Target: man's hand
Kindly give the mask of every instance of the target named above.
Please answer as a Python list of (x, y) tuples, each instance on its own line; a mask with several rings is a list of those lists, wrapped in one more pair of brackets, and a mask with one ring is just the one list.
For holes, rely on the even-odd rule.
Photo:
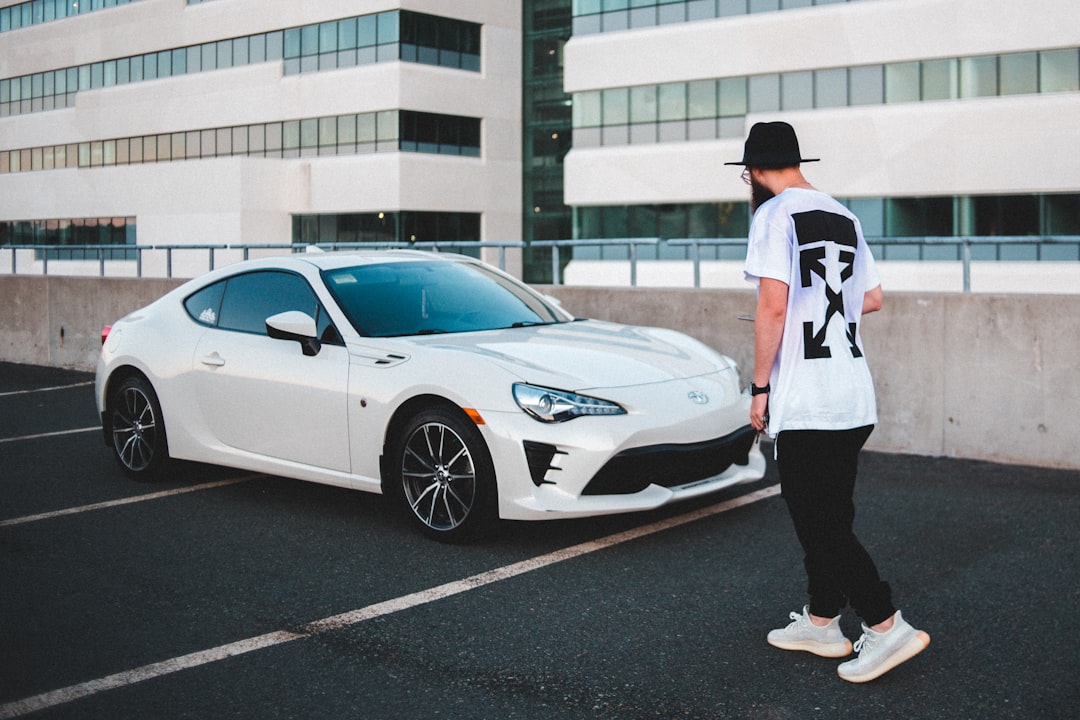
[(768, 400), (769, 394), (760, 394), (753, 397), (750, 412), (750, 417), (751, 425), (759, 432), (767, 432)]

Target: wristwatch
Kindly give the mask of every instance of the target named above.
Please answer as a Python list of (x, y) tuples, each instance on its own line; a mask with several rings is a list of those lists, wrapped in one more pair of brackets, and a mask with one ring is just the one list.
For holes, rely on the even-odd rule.
[(769, 383), (762, 387), (757, 386), (751, 381), (750, 388), (750, 394), (753, 396), (770, 393), (771, 389)]

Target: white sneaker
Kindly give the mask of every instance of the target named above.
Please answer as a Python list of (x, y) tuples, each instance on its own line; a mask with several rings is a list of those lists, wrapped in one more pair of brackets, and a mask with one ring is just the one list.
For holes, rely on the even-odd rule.
[(930, 636), (925, 632), (917, 630), (902, 618), (900, 611), (896, 611), (893, 627), (884, 632), (877, 632), (862, 624), (863, 634), (853, 647), (858, 654), (856, 659), (838, 665), (838, 674), (842, 679), (855, 683), (867, 682), (880, 676), (923, 651), (930, 644)]
[(839, 616), (834, 618), (825, 626), (813, 625), (808, 613), (808, 606), (804, 606), (802, 613), (790, 612), (790, 618), (794, 621), (785, 628), (769, 631), (767, 638), (768, 643), (780, 649), (806, 651), (823, 657), (836, 658), (845, 657), (851, 654), (853, 650), (852, 643), (842, 633), (839, 623)]

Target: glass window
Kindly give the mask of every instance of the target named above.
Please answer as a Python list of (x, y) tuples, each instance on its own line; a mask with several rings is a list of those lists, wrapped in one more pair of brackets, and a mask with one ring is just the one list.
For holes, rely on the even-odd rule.
[(922, 100), (927, 101), (952, 99), (958, 97), (957, 63), (953, 59), (922, 61)]
[(379, 14), (377, 17), (377, 40), (378, 44), (390, 44), (397, 43), (400, 37), (399, 24), (399, 11), (392, 11)]
[(142, 139), (142, 154), (143, 162), (156, 162), (157, 158), (157, 144), (155, 136), (144, 136)]
[(606, 126), (627, 124), (629, 117), (629, 91), (625, 88), (602, 90), (602, 109), (603, 125)]
[(358, 143), (374, 143), (376, 140), (376, 117), (374, 113), (366, 113), (357, 116), (357, 128), (356, 135)]
[(323, 22), (318, 27), (319, 36), (318, 45), (318, 53), (336, 52), (338, 49), (338, 25), (337, 21)]
[(319, 46), (319, 26), (315, 25), (309, 25), (300, 28), (300, 53), (301, 57), (318, 55)]
[(284, 59), (300, 58), (301, 50), (301, 33), (299, 28), (291, 28), (284, 31)]
[(266, 61), (272, 61), (281, 60), (284, 56), (284, 31), (271, 32), (266, 34)]
[(232, 155), (247, 155), (249, 151), (248, 144), (248, 130), (247, 126), (233, 127), (231, 131)]
[(782, 99), (782, 107), (784, 111), (812, 109), (813, 105), (813, 73), (809, 71), (787, 73), (783, 74), (781, 79)]
[(171, 157), (175, 160), (186, 158), (186, 138), (185, 133), (180, 132), (171, 134)]
[(356, 115), (344, 115), (337, 118), (337, 143), (340, 145), (351, 145), (357, 142), (356, 119)]
[(231, 39), (216, 42), (216, 54), (217, 68), (221, 69), (233, 67), (233, 44)]
[(200, 134), (200, 156), (204, 158), (213, 157), (216, 155), (216, 133), (212, 130), (203, 130)]
[(1002, 95), (1038, 93), (1038, 55), (1035, 51), (1025, 53), (1014, 53), (1001, 56), (1000, 61), (1000, 91)]
[(337, 117), (325, 117), (318, 119), (318, 145), (321, 147), (335, 146), (338, 142), (337, 131)]
[[(318, 120), (314, 118), (310, 118), (300, 121), (300, 147), (307, 148), (317, 147), (319, 143), (319, 127)], [(289, 147), (287, 143), (286, 147)]]
[[(635, 123), (655, 123), (657, 119), (657, 86), (644, 86), (631, 88), (629, 93), (630, 109), (630, 122)], [(605, 124), (612, 124), (617, 122), (613, 116), (610, 120), (605, 103)]]
[(198, 323), (216, 327), (221, 307), (221, 303), (226, 283), (222, 281), (202, 289), (190, 296), (184, 301), (184, 305), (190, 317)]
[(1039, 53), (1040, 77), (1040, 91), (1045, 92), (1063, 92), (1080, 90), (1080, 52), (1076, 49), (1045, 51)]
[(260, 156), (264, 153), (266, 148), (265, 143), (265, 126), (261, 124), (249, 126), (247, 135), (248, 141), (248, 152), (252, 155)]
[(848, 83), (847, 70), (843, 68), (820, 70), (814, 72), (815, 80), (815, 106), (819, 108), (838, 107), (845, 107), (848, 102)]
[(185, 138), (185, 156), (189, 158), (198, 158), (200, 155), (200, 145), (201, 143), (200, 132), (197, 130), (187, 132)]
[(230, 128), (220, 128), (215, 131), (216, 151), (216, 156), (228, 156), (232, 154), (231, 140), (232, 136)]
[(217, 47), (215, 43), (206, 43), (201, 46), (201, 58), (200, 65), (202, 71), (211, 71), (217, 69)]
[(249, 58), (250, 54), (249, 47), (249, 39), (246, 37), (235, 38), (232, 44), (233, 56), (233, 66), (244, 66), (249, 64)]
[(376, 30), (377, 16), (373, 15), (368, 15), (357, 18), (356, 34), (356, 47), (367, 47), (374, 46), (377, 42), (377, 35)]
[(661, 121), (683, 120), (687, 119), (687, 87), (685, 83), (670, 83), (659, 86), (659, 117)]
[(283, 135), (282, 148), (287, 151), (300, 149), (300, 121), (287, 121), (282, 124), (283, 128)]
[(964, 98), (993, 96), (998, 94), (998, 60), (997, 56), (962, 58), (960, 62), (960, 97)]
[(774, 112), (780, 110), (780, 74), (769, 74), (765, 75), (753, 76), (749, 78), (749, 112)]
[(849, 72), (849, 101), (851, 105), (863, 105), (882, 104), (884, 97), (883, 66), (878, 65), (851, 68)]
[(687, 84), (688, 105), (687, 114), (688, 119), (705, 119), (717, 117), (717, 82), (710, 80), (706, 81), (695, 81)]
[(720, 94), (719, 103), (720, 117), (742, 116), (748, 113), (748, 83), (746, 78), (726, 78), (720, 80), (719, 86)]
[[(130, 58), (123, 58), (116, 61), (116, 76), (117, 84), (126, 84), (130, 82)], [(63, 77), (62, 73), (54, 73), (59, 77), (57, 78)], [(65, 91), (61, 90), (57, 91), (61, 93)]]
[(260, 63), (268, 60), (267, 55), (267, 39), (265, 34), (259, 34), (248, 37), (248, 50), (249, 62), (253, 64)]
[(342, 50), (355, 49), (357, 46), (357, 18), (346, 18), (336, 22), (336, 50)]
[(158, 78), (158, 57), (156, 53), (151, 53), (143, 56), (143, 76), (145, 80), (152, 80)]
[(921, 65), (917, 62), (895, 63), (885, 66), (885, 103), (917, 102), (920, 98), (919, 70)]
[(573, 127), (598, 127), (601, 123), (600, 91), (589, 91), (574, 94), (572, 100)]
[[(281, 272), (256, 272), (233, 276), (226, 281), (218, 318), (218, 328), (264, 335), (266, 331), (265, 321), (268, 317), (282, 312), (295, 310), (303, 312), (315, 318), (320, 318), (319, 303), (307, 282), (297, 275)], [(202, 309), (197, 304), (194, 308), (200, 313), (195, 315), (189, 307), (189, 314), (198, 319), (202, 318)], [(211, 306), (209, 302), (203, 306)]]

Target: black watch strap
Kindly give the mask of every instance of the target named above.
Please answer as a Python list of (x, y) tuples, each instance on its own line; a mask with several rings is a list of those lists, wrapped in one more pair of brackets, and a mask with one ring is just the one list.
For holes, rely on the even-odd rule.
[(762, 394), (768, 394), (771, 390), (769, 382), (763, 387), (756, 386), (753, 382), (751, 382), (750, 389), (750, 394), (754, 396)]

